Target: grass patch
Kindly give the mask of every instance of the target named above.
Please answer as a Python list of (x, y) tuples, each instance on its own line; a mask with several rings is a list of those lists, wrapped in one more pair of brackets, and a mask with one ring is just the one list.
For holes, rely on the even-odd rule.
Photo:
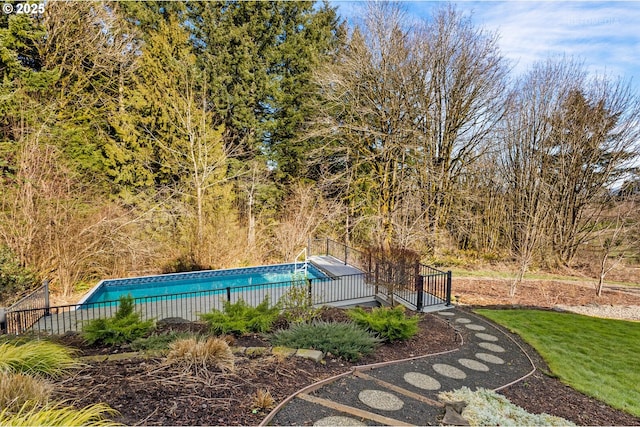
[(47, 341), (7, 341), (0, 343), (0, 371), (6, 371), (46, 377), (59, 377), (71, 369), (77, 366), (78, 364), (74, 357), (75, 353), (73, 350), (64, 346)]
[(292, 325), (289, 329), (278, 331), (271, 336), (272, 345), (299, 348), (316, 349), (352, 361), (357, 361), (362, 357), (373, 352), (381, 340), (372, 333), (353, 323), (334, 323), (315, 321), (311, 323), (300, 323)]
[(634, 363), (640, 353), (640, 325), (636, 322), (596, 318), (570, 313), (563, 313), (535, 310), (487, 310), (483, 309), (476, 312), (514, 331), (538, 351), (548, 364), (552, 372), (564, 382), (579, 391), (605, 402), (613, 407), (627, 412), (635, 416), (640, 416), (640, 372)]
[(464, 401), (467, 405), (462, 412), (462, 416), (473, 426), (571, 426), (576, 425), (564, 419), (546, 414), (532, 414), (520, 407), (511, 403), (508, 399), (501, 395), (492, 391), (480, 388), (473, 392), (465, 386), (460, 389), (448, 392), (443, 392), (439, 393), (439, 398), (448, 402)]

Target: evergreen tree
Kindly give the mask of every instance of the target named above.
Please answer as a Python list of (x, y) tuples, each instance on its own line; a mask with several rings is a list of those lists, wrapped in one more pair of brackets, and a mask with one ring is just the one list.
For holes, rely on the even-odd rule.
[[(218, 212), (225, 212), (229, 218), (229, 192), (226, 184), (227, 158), (222, 136), (224, 127), (216, 122), (216, 115), (209, 97), (211, 85), (197, 63), (190, 32), (186, 20), (186, 4), (178, 2), (162, 3), (149, 2), (129, 8), (130, 18), (140, 25), (142, 41), (137, 71), (133, 80), (135, 89), (130, 95), (130, 102), (133, 106), (126, 114), (136, 117), (136, 124), (123, 121), (133, 133), (122, 136), (136, 142), (131, 160), (148, 164), (153, 175), (156, 191), (169, 191), (181, 216), (174, 219), (181, 224), (176, 231), (182, 240), (189, 257), (198, 265), (211, 265), (214, 253), (206, 229), (214, 224)], [(137, 185), (133, 180), (129, 185)]]

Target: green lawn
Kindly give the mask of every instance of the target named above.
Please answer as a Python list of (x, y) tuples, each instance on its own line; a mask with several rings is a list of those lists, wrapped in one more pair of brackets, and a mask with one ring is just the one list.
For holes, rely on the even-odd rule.
[(548, 364), (552, 372), (567, 384), (580, 391), (636, 416), (640, 416), (640, 323), (616, 320), (594, 318), (575, 314), (533, 310), (489, 310), (481, 309), (476, 312), (504, 326), (519, 335), (539, 352)]

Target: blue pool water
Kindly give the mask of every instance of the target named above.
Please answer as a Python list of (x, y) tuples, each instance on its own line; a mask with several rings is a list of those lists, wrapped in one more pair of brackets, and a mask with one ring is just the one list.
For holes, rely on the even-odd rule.
[[(256, 285), (261, 285), (291, 282), (294, 277), (294, 264), (280, 264), (267, 266), (222, 270), (215, 270), (196, 272), (171, 274), (123, 279), (104, 280), (84, 299), (83, 304), (94, 303), (118, 300), (121, 296), (129, 294), (135, 298), (180, 294), (192, 292), (218, 290)], [(325, 274), (311, 264), (308, 264), (307, 277), (311, 279), (318, 278), (328, 278)]]

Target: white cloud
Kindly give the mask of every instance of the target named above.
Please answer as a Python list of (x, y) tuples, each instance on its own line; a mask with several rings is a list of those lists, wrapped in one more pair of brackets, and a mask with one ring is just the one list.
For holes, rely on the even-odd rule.
[[(599, 2), (595, 1), (513, 1), (463, 1), (455, 3), (460, 10), (471, 13), (473, 21), (489, 31), (497, 31), (500, 36), (500, 46), (504, 56), (516, 64), (514, 72), (523, 72), (535, 62), (564, 55), (581, 59), (590, 72), (618, 76), (629, 79), (633, 78), (636, 87), (640, 87), (640, 1)], [(405, 5), (409, 13), (418, 18), (427, 18), (433, 7), (443, 2), (433, 1), (406, 1)], [(339, 6), (339, 13), (346, 17), (356, 17), (363, 13), (365, 3), (360, 1), (334, 1), (333, 4)]]

